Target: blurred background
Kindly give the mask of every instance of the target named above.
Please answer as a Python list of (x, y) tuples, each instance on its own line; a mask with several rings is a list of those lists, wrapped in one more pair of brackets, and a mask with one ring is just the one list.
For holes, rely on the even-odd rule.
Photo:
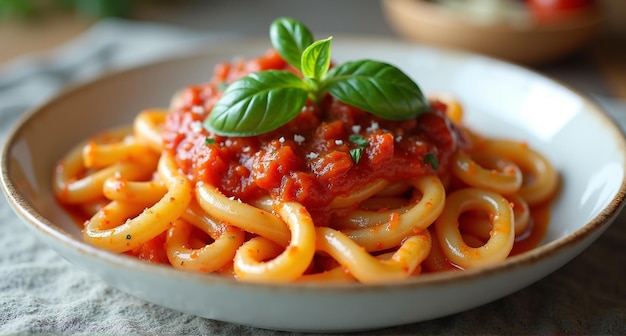
[(202, 0), (0, 0), (0, 66), (24, 55), (41, 52), (60, 45), (84, 33), (97, 22), (114, 16), (136, 21), (161, 23), (208, 32), (230, 32), (243, 35), (266, 36), (269, 23), (279, 15), (293, 16), (304, 22), (316, 33), (351, 34), (384, 36), (480, 52), (526, 65), (551, 75), (583, 91), (617, 97), (626, 98), (626, 0), (343, 0), (339, 1), (327, 0), (240, 0), (236, 1)]

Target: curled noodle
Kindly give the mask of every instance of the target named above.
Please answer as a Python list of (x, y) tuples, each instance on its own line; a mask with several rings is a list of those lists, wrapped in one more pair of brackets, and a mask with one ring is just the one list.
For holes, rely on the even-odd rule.
[[(182, 97), (175, 97), (176, 105), (168, 111), (155, 109), (142, 111), (135, 117), (132, 128), (113, 129), (96, 135), (72, 149), (60, 161), (54, 173), (54, 191), (58, 201), (84, 214), (83, 239), (88, 243), (111, 252), (139, 256), (138, 250), (148, 249), (153, 259), (184, 271), (215, 274), (252, 282), (357, 282), (373, 284), (398, 282), (427, 273), (489, 266), (507, 259), (516, 243), (537, 227), (532, 208), (551, 202), (558, 187), (558, 174), (547, 159), (524, 142), (507, 139), (493, 139), (472, 134), (462, 126), (463, 104), (449, 96), (440, 100), (435, 96), (430, 99), (439, 110), (423, 120), (425, 126), (415, 126), (411, 123), (379, 125), (372, 119), (367, 129), (357, 122), (360, 114), (343, 105), (336, 109), (343, 119), (355, 121), (344, 128), (366, 132), (371, 145), (364, 150), (364, 163), (355, 164), (347, 154), (350, 144), (338, 136), (343, 129), (331, 121), (321, 122), (320, 111), (313, 109), (303, 111), (299, 125), (320, 124), (316, 131), (296, 129), (275, 138), (232, 139), (216, 137), (209, 143), (203, 130), (194, 130), (208, 106), (189, 105)], [(386, 148), (395, 156), (401, 148), (415, 156), (435, 155), (442, 167), (436, 168), (425, 162), (407, 160), (417, 172), (413, 177), (409, 168), (387, 166), (375, 155)], [(214, 83), (204, 88), (193, 87), (188, 89), (212, 97), (205, 103), (209, 106), (216, 93)], [(406, 175), (396, 179), (385, 176), (384, 169), (396, 169)], [(462, 147), (455, 137), (468, 131), (470, 140)], [(190, 136), (177, 144), (191, 150), (182, 153), (170, 141)], [(316, 143), (302, 150), (303, 134)], [(386, 167), (375, 172), (366, 170), (368, 164)], [(271, 155), (283, 155), (289, 159), (280, 163)], [(348, 187), (346, 181), (352, 173), (359, 174)], [(309, 172), (301, 169), (302, 161), (312, 167)], [(330, 197), (323, 193), (345, 188)], [(323, 147), (329, 150), (320, 154), (312, 150)], [(326, 189), (319, 190), (319, 180)], [(200, 166), (208, 161), (212, 166)]]

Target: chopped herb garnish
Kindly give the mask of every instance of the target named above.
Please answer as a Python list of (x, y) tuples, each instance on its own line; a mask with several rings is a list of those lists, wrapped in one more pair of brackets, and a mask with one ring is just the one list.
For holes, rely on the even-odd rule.
[(360, 147), (361, 148), (355, 148), (350, 150), (350, 154), (354, 162), (358, 164), (362, 156), (362, 155), (364, 148)]
[(349, 140), (358, 146), (364, 148), (368, 146), (369, 145), (369, 141), (367, 141), (362, 135), (356, 134), (352, 134), (354, 135), (350, 135)]
[(369, 141), (367, 141), (362, 135), (356, 134), (354, 134), (349, 136), (350, 141), (358, 146), (358, 148), (351, 149), (350, 152), (352, 158), (355, 163), (359, 162), (362, 156), (363, 150), (369, 145)]
[(430, 164), (433, 169), (436, 170), (439, 168), (439, 163), (437, 158), (434, 154), (430, 153), (427, 153), (424, 157), (424, 163)]
[(205, 145), (210, 145), (215, 144), (215, 138), (210, 137), (206, 137), (205, 140)]

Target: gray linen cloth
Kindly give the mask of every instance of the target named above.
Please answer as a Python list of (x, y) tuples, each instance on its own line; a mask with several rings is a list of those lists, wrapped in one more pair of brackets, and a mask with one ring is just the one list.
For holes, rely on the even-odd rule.
[[(148, 303), (111, 287), (92, 274), (70, 264), (33, 236), (13, 212), (4, 198), (0, 198), (0, 244), (3, 248), (0, 254), (0, 334), (120, 334), (237, 335), (241, 334), (278, 335), (289, 334), (284, 332), (263, 330), (200, 318)], [(610, 229), (587, 250), (561, 269), (535, 284), (503, 299), (469, 311), (430, 321), (368, 332), (375, 335), (427, 334), (626, 334), (626, 289), (623, 268), (626, 264), (626, 216), (622, 215)], [(0, 68), (0, 141), (4, 139), (9, 128), (26, 109), (48, 98), (68, 83), (86, 80), (104, 72), (129, 67), (188, 50), (228, 35), (194, 31), (162, 25), (119, 20), (105, 20), (95, 25), (82, 36), (48, 53), (23, 57)], [(595, 97), (618, 120), (626, 126), (626, 103), (606, 97)]]

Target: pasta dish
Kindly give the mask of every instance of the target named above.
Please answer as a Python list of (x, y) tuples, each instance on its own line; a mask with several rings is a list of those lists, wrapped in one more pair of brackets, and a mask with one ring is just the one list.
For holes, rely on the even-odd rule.
[(192, 85), (175, 94), (168, 109), (147, 109), (137, 114), (132, 125), (102, 132), (79, 144), (60, 160), (53, 175), (56, 198), (83, 223), (83, 241), (101, 248), (187, 271), (218, 274), (243, 281), (264, 282), (347, 281), (370, 284), (397, 282), (425, 273), (485, 267), (537, 246), (549, 220), (549, 206), (558, 189), (558, 174), (545, 157), (522, 141), (484, 137), (463, 126), (463, 105), (453, 97), (441, 95), (423, 96), (419, 88), (395, 67), (370, 60), (335, 65), (328, 56), (330, 40), (313, 41), (308, 31), (295, 20), (281, 17), (270, 28), (273, 47), (258, 57), (234, 60), (217, 65), (209, 82)]

